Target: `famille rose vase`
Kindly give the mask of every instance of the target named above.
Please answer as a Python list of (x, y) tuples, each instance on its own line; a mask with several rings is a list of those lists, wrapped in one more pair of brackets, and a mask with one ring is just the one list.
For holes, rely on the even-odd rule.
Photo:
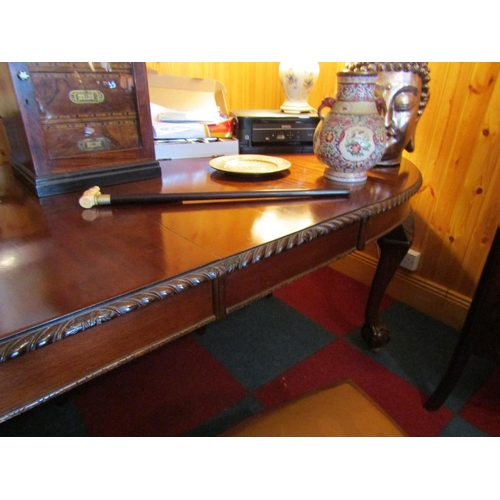
[[(376, 165), (382, 158), (386, 144), (386, 131), (382, 114), (385, 110), (383, 100), (378, 101), (375, 97), (375, 84), (377, 77), (377, 73), (338, 72), (338, 87), (336, 100), (330, 97), (323, 100), (318, 109), (318, 115), (320, 119), (314, 134), (313, 144), (314, 152), (321, 163), (325, 165), (325, 177), (332, 180), (344, 182), (362, 182), (366, 180), (368, 170)], [(324, 108), (331, 108), (325, 117), (321, 113)]]

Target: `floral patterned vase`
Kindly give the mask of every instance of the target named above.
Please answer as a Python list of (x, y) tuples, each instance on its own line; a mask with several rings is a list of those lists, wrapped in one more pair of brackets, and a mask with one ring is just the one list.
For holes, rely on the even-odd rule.
[[(330, 97), (323, 100), (318, 109), (320, 120), (315, 131), (313, 142), (315, 154), (321, 163), (325, 165), (325, 177), (332, 180), (346, 182), (362, 182), (366, 180), (368, 170), (376, 165), (382, 158), (386, 143), (386, 132), (383, 115), (385, 111), (383, 101), (375, 99), (375, 83), (378, 73), (361, 73), (341, 72), (337, 74), (338, 80), (337, 100)], [(331, 108), (326, 117), (321, 114), (322, 108)]]
[(291, 63), (281, 62), (279, 68), (279, 74), (283, 89), (286, 95), (286, 99), (282, 105), (281, 110), (286, 113), (301, 113), (314, 111), (314, 108), (309, 105), (307, 100), (318, 78), (320, 69), (318, 63)]

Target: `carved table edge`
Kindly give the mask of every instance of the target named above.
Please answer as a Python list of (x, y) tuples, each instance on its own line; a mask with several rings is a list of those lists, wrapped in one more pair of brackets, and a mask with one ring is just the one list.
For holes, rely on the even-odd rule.
[(210, 320), (204, 320), (178, 332), (169, 337), (160, 339), (129, 354), (111, 362), (93, 371), (89, 374), (79, 378), (59, 388), (54, 390), (42, 397), (31, 401), (13, 409), (0, 414), (0, 424), (43, 403), (75, 388), (97, 377), (113, 370), (131, 361), (160, 347), (165, 344), (190, 332), (205, 326)]
[(209, 264), (180, 276), (168, 279), (122, 296), (61, 318), (22, 331), (0, 341), (0, 364), (8, 361), (94, 327), (98, 325), (170, 297), (185, 290), (220, 277), (323, 236), (401, 205), (417, 193), (423, 183), (420, 176), (420, 181), (407, 190), (394, 197), (317, 224), (292, 234), (221, 260), (214, 264)]

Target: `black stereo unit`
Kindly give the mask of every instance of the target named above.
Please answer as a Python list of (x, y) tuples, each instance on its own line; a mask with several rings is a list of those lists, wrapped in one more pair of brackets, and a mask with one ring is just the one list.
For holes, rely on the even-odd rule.
[(300, 153), (313, 153), (313, 136), (319, 120), (316, 112), (296, 114), (288, 114), (278, 110), (236, 110), (231, 112), (236, 120), (236, 136), (239, 141), (239, 154), (258, 154), (287, 153), (291, 154)]

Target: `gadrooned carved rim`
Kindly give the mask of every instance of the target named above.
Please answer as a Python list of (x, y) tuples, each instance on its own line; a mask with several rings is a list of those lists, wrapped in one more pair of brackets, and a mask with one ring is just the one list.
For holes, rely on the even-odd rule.
[(419, 181), (408, 190), (396, 196), (375, 204), (324, 222), (220, 261), (213, 265), (209, 265), (176, 278), (173, 278), (108, 302), (96, 306), (62, 319), (20, 332), (13, 338), (4, 339), (0, 344), (0, 364), (89, 329), (179, 293), (185, 290), (234, 272), (245, 267), (323, 236), (396, 207), (404, 203), (417, 193), (423, 183), (420, 175)]

